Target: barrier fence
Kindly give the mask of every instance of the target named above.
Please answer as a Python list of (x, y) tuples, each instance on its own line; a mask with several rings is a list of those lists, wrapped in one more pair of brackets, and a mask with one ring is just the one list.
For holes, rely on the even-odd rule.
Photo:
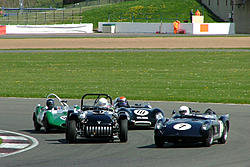
[(32, 25), (51, 24), (78, 24), (83, 22), (82, 19), (82, 8), (77, 8), (79, 9), (69, 10), (64, 10), (44, 11), (27, 11), (7, 12), (3, 13), (0, 17), (0, 24), (3, 25)]

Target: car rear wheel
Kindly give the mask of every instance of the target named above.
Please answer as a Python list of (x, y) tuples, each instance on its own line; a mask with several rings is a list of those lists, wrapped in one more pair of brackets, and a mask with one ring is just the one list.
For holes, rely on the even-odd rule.
[(33, 114), (33, 120), (35, 131), (40, 131), (41, 127), (41, 125), (37, 122), (37, 118), (34, 112)]
[(68, 127), (66, 129), (66, 141), (67, 139), (69, 143), (75, 143), (77, 138), (77, 137), (76, 121), (74, 120), (69, 120), (67, 125)]
[(121, 142), (127, 142), (128, 138), (128, 120), (126, 119), (122, 120), (120, 122), (120, 131), (119, 138)]
[(214, 139), (213, 132), (213, 128), (210, 128), (209, 132), (208, 130), (208, 134), (204, 142), (204, 146), (209, 147), (213, 144)]
[(165, 142), (164, 141), (164, 140), (159, 137), (155, 136), (154, 135), (155, 144), (158, 148), (162, 148), (163, 147)]
[(42, 122), (43, 122), (44, 130), (45, 128), (45, 133), (49, 133), (51, 128), (50, 127), (47, 116), (45, 113), (44, 118)]
[(218, 140), (219, 143), (221, 144), (225, 144), (227, 140), (228, 134), (228, 129), (226, 124), (224, 124), (224, 130), (221, 138), (219, 139)]

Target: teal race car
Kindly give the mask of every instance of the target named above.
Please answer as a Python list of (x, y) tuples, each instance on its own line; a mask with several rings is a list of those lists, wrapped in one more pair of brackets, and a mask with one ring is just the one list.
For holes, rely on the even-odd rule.
[[(68, 110), (71, 109), (67, 103), (67, 101), (65, 100), (60, 99), (56, 94), (50, 93), (47, 97), (45, 106), (41, 106), (40, 104), (37, 105), (34, 112), (33, 113), (33, 119), (34, 127), (35, 131), (41, 131), (39, 130), (43, 127), (46, 133), (51, 131), (53, 129), (61, 130), (65, 130), (66, 125), (66, 121)], [(76, 104), (73, 108), (73, 110), (75, 110), (80, 109)]]

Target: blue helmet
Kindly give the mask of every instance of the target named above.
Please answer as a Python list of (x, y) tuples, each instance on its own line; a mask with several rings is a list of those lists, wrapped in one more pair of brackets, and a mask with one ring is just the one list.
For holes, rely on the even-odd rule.
[(53, 99), (49, 99), (46, 101), (46, 105), (48, 108), (48, 110), (52, 110), (50, 109), (54, 108), (54, 100)]
[(126, 98), (126, 97), (123, 96), (121, 97), (116, 98), (115, 102), (114, 106), (115, 104), (115, 107), (128, 107), (129, 105), (128, 106), (128, 102)]

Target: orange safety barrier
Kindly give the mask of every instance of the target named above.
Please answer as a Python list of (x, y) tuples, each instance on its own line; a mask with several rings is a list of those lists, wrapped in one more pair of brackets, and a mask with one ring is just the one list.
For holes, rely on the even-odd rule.
[(5, 35), (6, 33), (6, 26), (1, 26), (0, 24), (0, 35)]

